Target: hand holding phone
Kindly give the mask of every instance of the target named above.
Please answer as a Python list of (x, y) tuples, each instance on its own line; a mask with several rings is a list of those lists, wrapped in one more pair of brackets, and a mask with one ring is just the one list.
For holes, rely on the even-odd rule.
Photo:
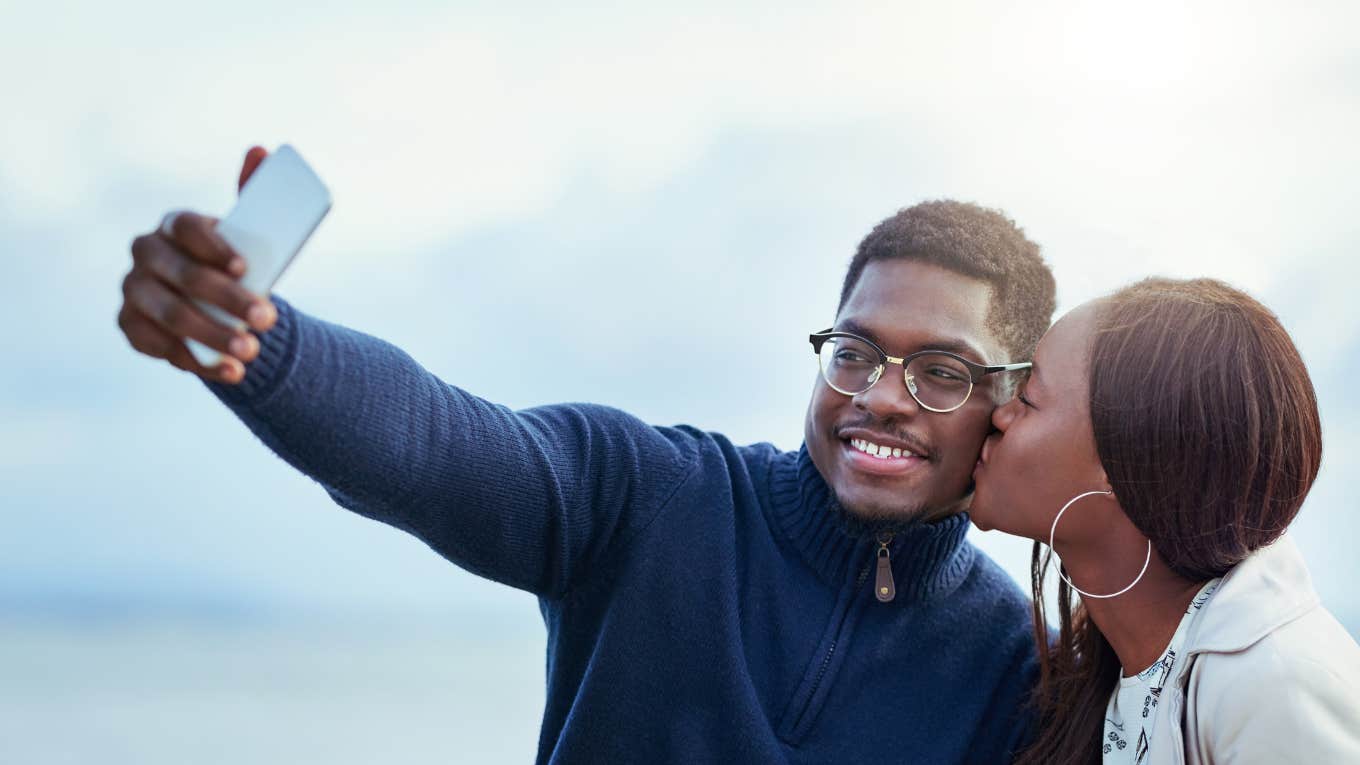
[[(285, 144), (263, 160), (243, 186), (235, 206), (217, 225), (217, 234), (246, 261), (247, 269), (240, 282), (247, 290), (261, 296), (266, 296), (331, 208), (331, 194), (314, 171), (290, 145)], [(187, 344), (197, 360), (205, 366), (215, 366), (221, 358), (218, 352), (192, 339), (188, 339)], [(197, 305), (210, 317), (225, 325), (238, 329), (245, 326), (240, 320), (217, 307), (198, 300)]]

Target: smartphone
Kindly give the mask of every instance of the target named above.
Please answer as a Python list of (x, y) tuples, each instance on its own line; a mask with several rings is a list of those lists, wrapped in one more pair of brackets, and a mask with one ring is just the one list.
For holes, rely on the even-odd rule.
[[(330, 192), (315, 172), (292, 146), (285, 143), (263, 160), (241, 190), (235, 206), (218, 224), (217, 232), (247, 263), (247, 270), (241, 281), (242, 286), (258, 295), (266, 296), (332, 207)], [(199, 362), (207, 366), (215, 366), (222, 358), (218, 352), (191, 339), (187, 344)], [(216, 307), (199, 301), (198, 305), (207, 315), (224, 324), (239, 329), (246, 327), (244, 322)]]

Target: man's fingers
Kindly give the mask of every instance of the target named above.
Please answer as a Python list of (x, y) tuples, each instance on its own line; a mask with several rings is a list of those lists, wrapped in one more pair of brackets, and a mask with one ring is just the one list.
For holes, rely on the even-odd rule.
[(125, 303), (118, 316), (118, 326), (134, 349), (142, 354), (157, 358), (167, 358), (171, 352), (176, 340), (156, 324)]
[[(246, 263), (216, 231), (217, 219), (189, 211), (175, 211), (166, 215), (156, 231), (137, 237), (132, 244), (133, 267), (123, 281), (124, 301), (117, 322), (134, 349), (207, 379), (233, 383), (244, 379), (245, 363), (259, 355), (259, 340), (249, 332), (222, 324), (217, 309), (245, 321), (258, 332), (270, 329), (278, 318), (273, 303), (246, 290), (238, 281), (246, 269)], [(247, 152), (238, 181), (243, 186), (269, 153), (258, 145)], [(213, 367), (202, 366), (186, 345), (187, 340), (197, 341), (223, 355), (221, 361)]]
[(176, 346), (167, 360), (173, 365), (207, 379), (233, 384), (239, 383), (244, 377), (245, 371), (243, 363), (238, 359), (228, 355), (223, 355), (215, 367), (206, 367), (199, 363), (193, 355), (182, 342), (177, 342)]
[(217, 219), (189, 211), (172, 211), (166, 215), (158, 229), (157, 234), (197, 260), (220, 269), (236, 277), (243, 275), (245, 271), (245, 262), (216, 231)]
[(143, 276), (139, 278), (130, 278), (125, 281), (125, 301), (176, 339), (191, 338), (221, 353), (231, 354), (242, 360), (252, 360), (259, 351), (258, 339), (248, 333), (231, 329), (210, 318), (185, 297), (154, 278)]
[(186, 296), (203, 301), (218, 307), (258, 328), (258, 316), (252, 316), (252, 310), (264, 311), (267, 301), (254, 295), (229, 276), (217, 269), (200, 263), (184, 256), (167, 242), (159, 241), (148, 245), (140, 263), (164, 282)]
[(238, 191), (243, 187), (259, 165), (268, 155), (267, 150), (259, 146), (253, 146), (248, 150), (244, 159), (238, 183)]
[(247, 290), (234, 280), (235, 274), (223, 274), (215, 268), (194, 260), (170, 239), (158, 232), (136, 237), (131, 246), (134, 268), (128, 275), (129, 282), (141, 278), (143, 273), (149, 272), (182, 293), (221, 308), (247, 323), (258, 332), (268, 331), (277, 319), (277, 311), (270, 301)]
[(239, 382), (244, 376), (244, 365), (236, 358), (225, 355), (216, 367), (207, 367), (199, 363), (182, 342), (153, 321), (139, 313), (128, 305), (124, 305), (118, 316), (118, 324), (134, 349), (148, 356), (164, 359), (176, 367), (207, 379), (231, 383)]

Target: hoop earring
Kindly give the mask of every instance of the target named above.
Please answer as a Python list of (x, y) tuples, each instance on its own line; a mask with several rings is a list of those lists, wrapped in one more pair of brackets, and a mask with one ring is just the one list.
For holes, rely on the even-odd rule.
[[(1074, 590), (1084, 597), (1098, 599), (1112, 598), (1123, 594), (1131, 589), (1141, 580), (1149, 566), (1151, 553), (1151, 541), (1147, 539), (1147, 551), (1143, 566), (1136, 578), (1124, 588), (1116, 592), (1108, 594), (1095, 594), (1089, 593), (1077, 587), (1064, 572), (1060, 561), (1058, 569), (1059, 576)], [(1055, 552), (1054, 539), (1058, 521), (1071, 505), (1083, 498), (1094, 495), (1111, 495), (1112, 491), (1090, 491), (1078, 495), (1067, 502), (1055, 517), (1051, 527), (1049, 544), (1050, 550)]]

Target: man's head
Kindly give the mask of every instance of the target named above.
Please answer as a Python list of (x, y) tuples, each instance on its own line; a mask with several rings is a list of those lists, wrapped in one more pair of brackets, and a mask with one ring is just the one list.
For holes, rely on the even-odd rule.
[[(977, 363), (994, 364), (1027, 360), (1049, 323), (1055, 306), (1053, 277), (1037, 248), (1012, 221), (997, 211), (955, 201), (932, 201), (907, 208), (876, 226), (859, 246), (845, 277), (834, 329), (867, 337), (891, 356), (904, 357), (921, 350), (948, 350)], [(954, 512), (971, 489), (971, 475), (995, 405), (1010, 394), (1013, 373), (992, 374), (979, 381), (963, 406), (945, 414), (924, 409), (908, 391), (902, 367), (890, 364), (870, 389), (853, 396), (835, 391), (819, 374), (805, 422), (805, 438), (811, 458), (847, 513), (858, 520), (889, 525)], [(902, 456), (871, 455), (875, 446), (902, 450)]]

